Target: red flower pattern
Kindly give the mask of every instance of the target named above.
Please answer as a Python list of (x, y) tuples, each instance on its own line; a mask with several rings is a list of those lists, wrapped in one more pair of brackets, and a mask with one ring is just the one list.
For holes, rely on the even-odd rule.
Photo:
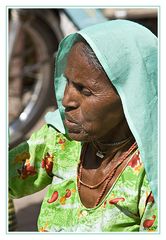
[(152, 219), (146, 219), (143, 223), (143, 225), (145, 229), (148, 228), (149, 228), (153, 225), (156, 218), (155, 214), (154, 216), (153, 214)]
[(27, 159), (23, 161), (22, 160), (22, 165), (21, 169), (17, 169), (17, 171), (19, 174), (20, 178), (25, 179), (29, 176), (32, 176), (36, 174), (38, 172), (36, 171), (34, 166), (30, 165), (30, 161), (31, 160)]
[(123, 201), (121, 202), (125, 201), (125, 198), (121, 197), (119, 198), (115, 198), (110, 200), (109, 203), (112, 204), (116, 204), (120, 201)]
[(50, 174), (52, 173), (53, 163), (53, 158), (54, 158), (52, 154), (47, 153), (45, 157), (42, 159), (41, 166), (42, 168), (46, 168), (45, 169), (48, 174)]
[(140, 159), (139, 152), (136, 154), (134, 154), (134, 155), (128, 164), (128, 166), (130, 166), (131, 168), (135, 168), (133, 167), (137, 166), (138, 163), (140, 163)]

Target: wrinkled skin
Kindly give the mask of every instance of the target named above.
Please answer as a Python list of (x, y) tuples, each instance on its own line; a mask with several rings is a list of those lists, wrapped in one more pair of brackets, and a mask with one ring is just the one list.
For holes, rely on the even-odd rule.
[(65, 90), (63, 101), (63, 105), (65, 108), (65, 118), (66, 116), (65, 124), (68, 129), (70, 138), (79, 141), (94, 141), (106, 143), (122, 140), (129, 135), (129, 129), (124, 115), (120, 98), (104, 71), (99, 70), (95, 68), (82, 51), (84, 44), (85, 43), (79, 42), (72, 47), (68, 57), (67, 66), (65, 71), (65, 75), (67, 79), (67, 84)]
[[(88, 146), (83, 157), (83, 165), (81, 177), (82, 181), (93, 186), (101, 181), (107, 174), (111, 172), (120, 157), (131, 145), (131, 141), (128, 141), (127, 144), (121, 144), (117, 146), (111, 146), (110, 143), (123, 140), (132, 135), (125, 118), (121, 101), (119, 96), (104, 72), (104, 71), (96, 69), (94, 65), (89, 60), (82, 50), (84, 43), (80, 42), (73, 46), (68, 56), (67, 65), (65, 71), (65, 75), (67, 79), (67, 83), (62, 104), (65, 108), (65, 124), (68, 129), (68, 132), (71, 139), (79, 141), (88, 142), (87, 146)], [(87, 207), (94, 207), (98, 198), (103, 190), (105, 182), (95, 189), (88, 188), (81, 184), (79, 192), (81, 202)], [(102, 200), (109, 190), (117, 177), (119, 173), (124, 166), (122, 163), (118, 172), (113, 176), (101, 198)], [(103, 159), (99, 159), (96, 155), (96, 150), (94, 146), (94, 141), (101, 151), (105, 151), (105, 155)]]

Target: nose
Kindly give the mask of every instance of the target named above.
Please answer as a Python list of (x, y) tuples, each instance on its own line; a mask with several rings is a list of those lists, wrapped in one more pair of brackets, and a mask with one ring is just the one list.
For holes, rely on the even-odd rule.
[(72, 84), (67, 84), (65, 88), (64, 95), (62, 101), (62, 105), (67, 109), (75, 109), (79, 106), (79, 102), (78, 95), (76, 90)]

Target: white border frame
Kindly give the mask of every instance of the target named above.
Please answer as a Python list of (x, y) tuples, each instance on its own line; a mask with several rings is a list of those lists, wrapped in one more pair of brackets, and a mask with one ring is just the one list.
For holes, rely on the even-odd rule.
[[(158, 239), (166, 239), (165, 228), (165, 222), (166, 204), (165, 189), (166, 175), (165, 170), (166, 168), (165, 163), (166, 161), (164, 156), (165, 154), (165, 141), (166, 126), (165, 105), (166, 100), (165, 97), (166, 96), (165, 89), (165, 77), (164, 79), (166, 69), (165, 64), (166, 61), (165, 56), (166, 51), (165, 26), (163, 26), (166, 21), (166, 17), (165, 14), (166, 10), (165, 1), (159, 0), (154, 1), (146, 0), (135, 1), (131, 0), (127, 1), (119, 0), (117, 4), (116, 0), (108, 1), (110, 0), (92, 0), (87, 2), (77, 3), (79, 2), (74, 0), (69, 1), (65, 0), (62, 1), (48, 0), (44, 3), (40, 1), (34, 4), (33, 0), (26, 1), (18, 0), (12, 1), (6, 0), (1, 0), (0, 7), (0, 21), (1, 39), (0, 43), (1, 55), (0, 74), (1, 78), (0, 84), (0, 92), (1, 101), (0, 101), (2, 112), (1, 118), (2, 134), (0, 139), (1, 153), (1, 172), (0, 176), (1, 178), (1, 183), (2, 195), (0, 199), (0, 206), (1, 211), (0, 224), (0, 234), (2, 239), (16, 238), (19, 239), (29, 239), (29, 235), (33, 235), (33, 239), (48, 239), (59, 238), (63, 239), (70, 238), (82, 238), (93, 237), (96, 239), (102, 238), (103, 239), (125, 239), (129, 240), (134, 238), (137, 239), (144, 239), (144, 237), (149, 240)], [(92, 234), (74, 234), (65, 233), (67, 234), (37, 233), (7, 233), (6, 224), (7, 220), (6, 209), (7, 196), (6, 181), (6, 170), (5, 166), (7, 159), (6, 149), (8, 135), (7, 132), (7, 120), (6, 116), (7, 104), (6, 92), (7, 86), (7, 62), (6, 51), (7, 47), (6, 36), (7, 27), (6, 22), (6, 7), (26, 7), (70, 7), (97, 7), (101, 8), (114, 7), (160, 7), (159, 13), (160, 29), (159, 33), (160, 39), (160, 68), (159, 72), (160, 82), (159, 87), (160, 85), (160, 165), (161, 163), (160, 170), (161, 175), (160, 178), (161, 185), (160, 192), (161, 196), (160, 197), (160, 211), (161, 215), (160, 220), (160, 234), (153, 234), (149, 233), (145, 234), (139, 233), (131, 233), (127, 234), (120, 233), (114, 234), (110, 233), (106, 234), (98, 234), (93, 236)]]

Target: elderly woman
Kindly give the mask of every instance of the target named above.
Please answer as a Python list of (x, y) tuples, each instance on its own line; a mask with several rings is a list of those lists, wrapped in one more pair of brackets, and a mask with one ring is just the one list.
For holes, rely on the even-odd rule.
[(64, 232), (124, 232), (147, 231), (157, 231), (157, 101), (157, 39), (149, 30), (142, 26), (126, 20), (115, 20), (92, 26), (66, 37), (60, 44), (56, 62), (55, 89), (58, 107), (54, 113), (48, 113), (46, 117), (47, 124), (42, 127), (38, 132), (34, 133), (28, 141), (10, 151), (10, 196), (17, 198), (39, 191), (50, 184), (48, 191), (42, 205), (38, 223), (39, 231)]

